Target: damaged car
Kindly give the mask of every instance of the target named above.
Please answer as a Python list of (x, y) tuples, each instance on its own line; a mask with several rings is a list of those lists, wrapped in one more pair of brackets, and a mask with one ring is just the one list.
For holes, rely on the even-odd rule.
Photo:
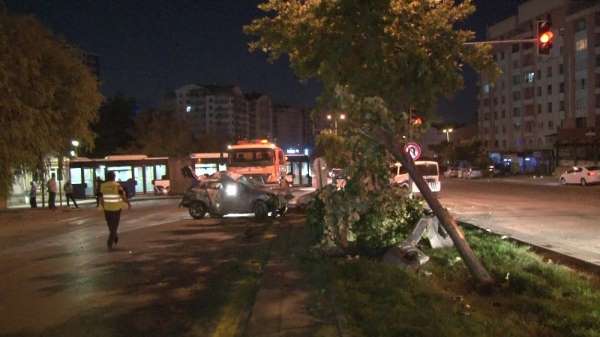
[(253, 213), (256, 219), (260, 220), (269, 217), (283, 216), (287, 211), (288, 207), (286, 198), (265, 186), (261, 185), (249, 180), (244, 176), (226, 172), (218, 172), (208, 177), (196, 180), (194, 184), (186, 191), (179, 206), (188, 208), (190, 215), (195, 219), (203, 219), (207, 214), (213, 217), (220, 217), (230, 214)]

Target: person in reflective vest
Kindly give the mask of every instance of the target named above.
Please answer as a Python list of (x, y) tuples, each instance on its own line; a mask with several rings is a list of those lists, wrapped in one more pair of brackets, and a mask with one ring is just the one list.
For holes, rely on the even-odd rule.
[(118, 228), (120, 219), (121, 211), (124, 205), (127, 204), (129, 209), (131, 209), (131, 205), (123, 189), (115, 180), (115, 174), (112, 170), (107, 173), (107, 178), (106, 182), (102, 183), (100, 187), (101, 196), (100, 203), (104, 210), (105, 217), (109, 231), (109, 236), (107, 242), (108, 249), (112, 249), (112, 247), (118, 243)]

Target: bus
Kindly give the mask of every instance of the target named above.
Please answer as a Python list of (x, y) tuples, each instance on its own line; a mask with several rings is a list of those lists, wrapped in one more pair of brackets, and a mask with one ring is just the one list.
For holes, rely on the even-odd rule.
[(228, 145), (227, 171), (233, 173), (243, 175), (256, 182), (270, 184), (277, 184), (281, 183), (286, 174), (287, 160), (281, 148), (275, 144), (265, 139), (259, 140), (239, 141), (234, 145)]

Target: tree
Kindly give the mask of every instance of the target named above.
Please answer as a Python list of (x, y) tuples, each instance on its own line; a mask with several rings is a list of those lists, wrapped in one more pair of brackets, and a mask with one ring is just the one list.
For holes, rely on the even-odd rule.
[(96, 133), (95, 146), (90, 155), (98, 157), (103, 157), (109, 154), (120, 152), (129, 147), (132, 141), (132, 134), (136, 109), (136, 102), (134, 98), (128, 97), (118, 92), (115, 96), (107, 100), (100, 108), (98, 121), (92, 125), (92, 129)]
[(201, 152), (205, 151), (210, 152), (223, 151), (222, 146), (223, 142), (219, 142), (220, 138), (216, 135), (199, 135), (194, 132), (195, 120), (190, 116), (178, 113), (175, 108), (174, 104), (164, 103), (157, 109), (145, 109), (136, 116), (132, 135), (133, 141), (128, 150), (155, 156), (184, 156), (196, 152)]
[(374, 143), (379, 144), (404, 165), (426, 200), (452, 238), (465, 262), (479, 283), (486, 285), (492, 284), (492, 279), (470, 249), (455, 221), (432, 194), (422, 177), (418, 175), (412, 161), (403, 149), (403, 137), (408, 134), (407, 111), (429, 112), (441, 96), (451, 94), (463, 85), (462, 69), (465, 62), (481, 70), (488, 70), (491, 77), (496, 70), (489, 52), (489, 46), (464, 46), (474, 36), (474, 32), (455, 28), (458, 23), (474, 12), (475, 8), (470, 0), (463, 1), (458, 4), (451, 0), (391, 0), (369, 1), (343, 0), (269, 0), (258, 7), (268, 15), (254, 20), (244, 31), (257, 38), (249, 44), (252, 51), (260, 50), (268, 54), (271, 61), (287, 54), (292, 68), (301, 79), (317, 78), (323, 82), (326, 95), (342, 92), (356, 102), (365, 102), (377, 97), (382, 99), (386, 107), (349, 116), (348, 124)]
[(93, 133), (89, 126), (96, 116), (102, 98), (99, 92), (97, 80), (80, 60), (78, 51), (63, 41), (56, 38), (33, 17), (11, 15), (0, 4), (0, 123), (1, 127), (0, 138), (0, 197), (6, 197), (12, 186), (13, 171), (18, 170), (33, 171), (41, 167), (44, 158), (50, 155), (66, 155), (72, 139), (78, 139), (84, 148), (93, 146)]

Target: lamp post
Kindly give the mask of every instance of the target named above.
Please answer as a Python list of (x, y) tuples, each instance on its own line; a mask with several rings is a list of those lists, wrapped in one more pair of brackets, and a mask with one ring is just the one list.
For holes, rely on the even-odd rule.
[(338, 120), (343, 121), (346, 119), (346, 115), (344, 113), (340, 113), (335, 115), (329, 114), (326, 116), (328, 121), (332, 121), (333, 119), (334, 125), (334, 132), (337, 136), (338, 126)]
[(443, 129), (442, 132), (446, 134), (447, 142), (450, 143), (450, 139), (449, 134), (453, 132), (453, 129), (451, 128), (446, 128), (448, 129)]

